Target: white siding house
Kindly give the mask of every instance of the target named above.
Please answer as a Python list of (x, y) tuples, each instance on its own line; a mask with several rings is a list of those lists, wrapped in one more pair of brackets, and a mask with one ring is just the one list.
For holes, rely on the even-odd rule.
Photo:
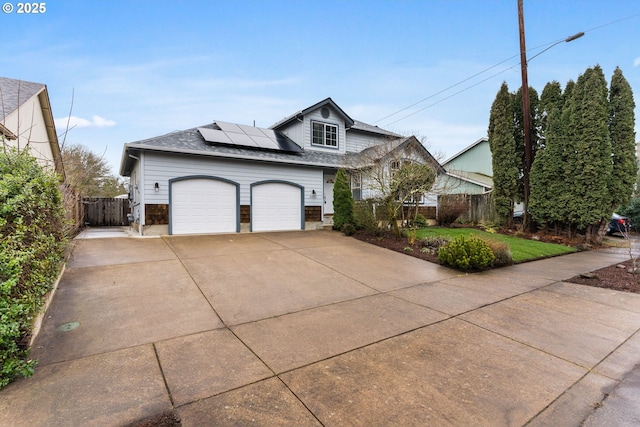
[(122, 175), (130, 177), (131, 222), (139, 234), (185, 234), (315, 229), (330, 221), (333, 213), (333, 185), (338, 168), (349, 168), (349, 160), (366, 148), (395, 141), (394, 149), (411, 148), (411, 152), (419, 151), (421, 160), (430, 161), (439, 171), (443, 169), (414, 137), (404, 138), (385, 130), (352, 120), (330, 97), (282, 120), (268, 129), (263, 129), (218, 121), (204, 126), (125, 144), (120, 171)]
[(63, 178), (64, 173), (59, 146), (46, 85), (32, 82), (0, 77), (0, 138), (4, 146), (14, 147), (20, 149), (27, 149), (34, 158), (42, 165), (53, 169)]

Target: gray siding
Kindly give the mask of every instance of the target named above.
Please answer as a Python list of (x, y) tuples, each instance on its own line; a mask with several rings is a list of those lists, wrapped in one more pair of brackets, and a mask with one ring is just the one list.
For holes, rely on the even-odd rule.
[[(145, 160), (144, 190), (145, 194), (144, 202), (148, 204), (168, 204), (169, 180), (175, 178), (194, 175), (201, 175), (222, 177), (240, 184), (240, 205), (250, 205), (250, 187), (252, 183), (268, 180), (278, 180), (289, 181), (303, 186), (305, 190), (305, 206), (323, 206), (323, 173), (321, 168), (312, 168), (225, 159), (211, 159), (185, 155), (146, 153)], [(155, 182), (159, 183), (159, 192), (155, 191)], [(311, 194), (314, 189), (317, 195)]]
[[(304, 144), (304, 149), (322, 152), (345, 154), (346, 152), (346, 135), (344, 121), (338, 113), (334, 109), (327, 107), (330, 111), (330, 116), (326, 119), (321, 116), (321, 108), (308, 114), (304, 118), (303, 128)], [(338, 148), (327, 148), (311, 144), (311, 122), (314, 121), (336, 125), (338, 128)]]
[(363, 132), (351, 130), (346, 133), (346, 152), (359, 152), (369, 147), (387, 142), (393, 139), (393, 138), (380, 135), (375, 135)]

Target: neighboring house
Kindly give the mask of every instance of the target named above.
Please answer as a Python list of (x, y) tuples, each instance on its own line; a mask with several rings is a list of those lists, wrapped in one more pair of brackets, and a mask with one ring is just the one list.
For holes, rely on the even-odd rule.
[(17, 147), (19, 149), (28, 149), (41, 165), (51, 167), (64, 179), (64, 173), (62, 159), (47, 89), (47, 85), (8, 78), (0, 77), (0, 136), (5, 146)]
[(445, 175), (440, 176), (436, 185), (439, 193), (444, 194), (484, 194), (492, 191), (493, 185), (492, 156), (488, 140), (487, 138), (481, 138), (453, 156), (442, 164), (446, 171)]
[[(352, 119), (332, 99), (328, 98), (280, 121), (267, 129), (218, 121), (213, 123), (124, 145), (120, 173), (130, 178), (131, 187), (132, 225), (141, 234), (186, 234), (316, 229), (333, 215), (333, 185), (338, 168), (349, 168), (363, 151), (387, 144), (396, 153), (406, 151), (408, 158), (432, 163), (441, 174), (444, 170), (415, 137), (405, 137)], [(357, 197), (366, 192), (366, 183), (353, 177), (352, 190)]]

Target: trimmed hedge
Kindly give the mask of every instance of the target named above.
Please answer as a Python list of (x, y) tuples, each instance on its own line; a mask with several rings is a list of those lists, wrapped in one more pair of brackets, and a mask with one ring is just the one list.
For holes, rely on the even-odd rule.
[(0, 389), (20, 375), (25, 377), (32, 374), (36, 361), (28, 360), (29, 350), (24, 342), (30, 334), (33, 320), (39, 311), (60, 270), (67, 241), (64, 235), (64, 212), (57, 177), (52, 173), (44, 169), (25, 150), (19, 151), (6, 148), (0, 152), (0, 364)]

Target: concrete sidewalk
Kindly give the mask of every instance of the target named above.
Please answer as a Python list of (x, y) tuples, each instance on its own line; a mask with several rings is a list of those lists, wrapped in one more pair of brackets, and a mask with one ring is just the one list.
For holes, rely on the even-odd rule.
[(33, 377), (19, 380), (0, 391), (0, 426), (128, 425), (166, 411), (176, 411), (184, 426), (203, 425), (579, 425), (591, 415), (589, 426), (606, 425), (591, 413), (640, 361), (640, 296), (562, 282), (574, 275), (623, 261), (628, 255), (619, 250), (585, 252), (468, 275), (326, 231), (155, 238), (79, 239), (31, 352), (40, 362)]

